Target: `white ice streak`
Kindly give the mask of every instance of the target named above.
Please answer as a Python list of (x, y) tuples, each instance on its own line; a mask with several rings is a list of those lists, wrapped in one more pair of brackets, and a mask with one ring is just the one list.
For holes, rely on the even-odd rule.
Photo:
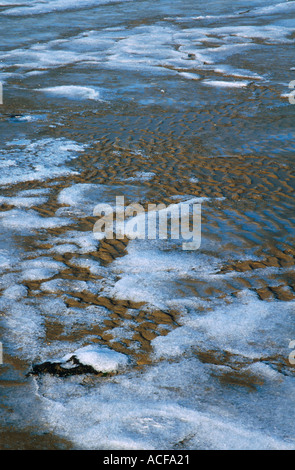
[(262, 7), (258, 7), (252, 10), (251, 14), (252, 13), (255, 15), (268, 16), (266, 15), (281, 14), (279, 13), (286, 14), (292, 14), (292, 12), (295, 12), (295, 5), (293, 1), (289, 1), (288, 3), (286, 2), (282, 2), (272, 5)]
[(62, 98), (67, 98), (73, 100), (91, 100), (100, 101), (101, 99), (100, 91), (92, 87), (79, 86), (73, 85), (65, 85), (61, 86), (51, 87), (45, 88), (41, 88), (37, 90), (50, 95)]
[(233, 81), (215, 80), (206, 80), (202, 81), (202, 84), (208, 86), (226, 88), (242, 88), (247, 87), (247, 86), (249, 82), (245, 81)]
[[(21, 5), (26, 4), (26, 6), (15, 7), (3, 11), (2, 13), (6, 15), (17, 16), (36, 15), (50, 13), (61, 12), (65, 10), (73, 10), (99, 6), (104, 5), (110, 3), (118, 3), (131, 0), (79, 0), (78, 2), (75, 0), (52, 0), (45, 3), (41, 1), (36, 0), (30, 3), (26, 2), (22, 2), (16, 1), (14, 5)], [(9, 5), (9, 3), (4, 2), (4, 5)]]

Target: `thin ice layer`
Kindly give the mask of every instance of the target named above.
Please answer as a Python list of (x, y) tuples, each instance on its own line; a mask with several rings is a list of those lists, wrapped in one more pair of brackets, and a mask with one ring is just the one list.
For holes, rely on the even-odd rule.
[(80, 364), (91, 366), (95, 370), (98, 372), (113, 372), (127, 366), (129, 360), (127, 356), (121, 353), (115, 351), (109, 348), (98, 346), (100, 345), (89, 345), (78, 349), (72, 353), (68, 354), (62, 358), (61, 363), (65, 363), (69, 361), (73, 356), (78, 360)]
[(55, 139), (53, 138), (44, 138), (38, 140), (20, 139), (16, 139), (6, 143), (6, 148), (0, 149), (0, 167), (1, 171), (0, 180), (0, 184), (5, 185), (11, 185), (27, 181), (40, 180), (42, 181), (63, 175), (71, 174), (74, 171), (65, 165), (65, 164), (78, 156), (84, 150), (86, 146), (70, 140), (62, 138)]

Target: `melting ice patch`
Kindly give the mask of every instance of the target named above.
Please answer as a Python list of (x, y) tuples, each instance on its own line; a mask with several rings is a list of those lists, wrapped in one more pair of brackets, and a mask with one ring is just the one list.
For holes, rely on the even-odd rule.
[(61, 215), (65, 213), (72, 213), (84, 215), (88, 215), (92, 214), (94, 209), (95, 205), (103, 199), (105, 203), (109, 200), (105, 201), (107, 187), (102, 184), (78, 183), (66, 188), (62, 189), (58, 196), (58, 202), (63, 205), (69, 206), (69, 208), (61, 208), (57, 211), (57, 215)]
[[(187, 358), (183, 357), (181, 361), (157, 363), (138, 374), (135, 370), (123, 375), (117, 375), (115, 380), (100, 383), (98, 387), (88, 387), (77, 382), (77, 380), (64, 382), (62, 393), (58, 379), (51, 377), (44, 377), (38, 381), (38, 399), (49, 425), (49, 429), (53, 428), (58, 434), (71, 440), (76, 446), (88, 449), (160, 449), (183, 448), (183, 441), (187, 449), (294, 449), (292, 438), (292, 424), (294, 400), (291, 381), (283, 375), (281, 380), (274, 379), (268, 367), (261, 368), (260, 373), (265, 379), (265, 392), (260, 395), (250, 395), (242, 390), (221, 387), (217, 380), (213, 382), (210, 376), (210, 366), (203, 364), (195, 358)], [(280, 401), (282, 396), (289, 397), (288, 410), (284, 409), (284, 404)], [(274, 409), (278, 411), (275, 415), (269, 411)]]
[(44, 217), (40, 216), (37, 212), (33, 210), (29, 210), (25, 211), (20, 209), (11, 209), (13, 210), (2, 212), (0, 214), (0, 222), (3, 227), (18, 231), (22, 231), (22, 233), (29, 232), (40, 229), (46, 229), (68, 225), (69, 223), (69, 219), (54, 217)]
[(19, 297), (27, 294), (21, 286), (14, 285), (4, 291), (6, 293), (0, 299), (0, 307), (4, 315), (1, 322), (5, 329), (4, 337), (7, 350), (15, 354), (16, 353), (25, 359), (31, 359), (40, 353), (40, 341), (44, 340), (44, 321), (37, 306), (29, 299)]
[[(136, 185), (126, 184), (121, 186), (117, 185), (94, 184), (88, 183), (78, 183), (63, 189), (59, 194), (58, 199), (59, 203), (69, 207), (62, 207), (57, 211), (56, 215), (72, 214), (79, 215), (92, 215), (96, 206), (101, 203), (111, 205), (109, 206), (115, 208), (117, 196), (123, 196), (130, 199), (134, 202), (136, 202), (140, 199), (144, 198), (146, 190), (142, 187)], [(136, 179), (140, 179), (142, 176), (150, 178), (154, 175), (146, 172), (145, 174), (139, 173)]]
[[(63, 39), (54, 40), (40, 44), (35, 44), (28, 48), (11, 50), (3, 52), (1, 56), (4, 66), (15, 65), (28, 69), (45, 69), (70, 64), (86, 63), (105, 68), (131, 70), (164, 74), (168, 74), (194, 80), (199, 78), (196, 69), (205, 70), (217, 64), (223, 65), (226, 60), (235, 54), (242, 54), (254, 48), (263, 47), (257, 43), (257, 39), (265, 43), (278, 44), (295, 42), (292, 37), (293, 27), (278, 25), (262, 25), (258, 27), (254, 25), (235, 25), (223, 27), (211, 27), (207, 26), (183, 29), (174, 24), (164, 23), (136, 26), (128, 29), (124, 26), (116, 28), (107, 28), (98, 31), (94, 30), (86, 31), (78, 35)], [(47, 88), (43, 90), (56, 96), (65, 96), (72, 99), (88, 99), (101, 100), (101, 92), (94, 87), (65, 85)]]
[(48, 198), (44, 196), (28, 197), (27, 197), (19, 195), (18, 196), (12, 197), (4, 196), (0, 196), (0, 205), (3, 204), (12, 205), (19, 208), (28, 208), (33, 206), (40, 205), (46, 203), (47, 199)]
[(40, 120), (44, 120), (46, 119), (46, 115), (44, 114), (26, 114), (22, 115), (12, 114), (8, 118), (10, 122), (20, 122), (18, 123), (25, 122), (35, 122)]
[(198, 252), (171, 251), (167, 249), (161, 249), (161, 244), (151, 241), (133, 240), (128, 243), (128, 254), (122, 258), (116, 259), (111, 266), (112, 272), (118, 276), (119, 280), (114, 284), (105, 286), (106, 292), (115, 298), (126, 299), (137, 302), (147, 302), (148, 304), (158, 308), (167, 308), (172, 307), (179, 303), (179, 302), (184, 304), (190, 300), (181, 294), (181, 283), (187, 281), (195, 279), (202, 280), (210, 279), (210, 275), (214, 274), (218, 268), (218, 260)]
[(121, 353), (115, 351), (109, 348), (96, 345), (89, 345), (78, 349), (72, 353), (68, 354), (61, 359), (61, 364), (66, 363), (72, 359), (73, 357), (78, 360), (80, 364), (91, 366), (95, 370), (98, 372), (113, 372), (127, 366), (129, 361), (128, 356)]
[(71, 292), (78, 292), (89, 291), (87, 282), (78, 280), (59, 279), (55, 279), (50, 281), (44, 282), (40, 285), (40, 289), (45, 292), (52, 293), (56, 293), (60, 294), (62, 291), (62, 293)]
[(262, 7), (258, 7), (254, 9), (251, 13), (253, 13), (256, 15), (263, 15), (263, 16), (283, 13), (292, 13), (295, 9), (295, 5), (293, 1), (289, 1), (288, 3), (284, 2), (282, 2), (272, 5)]
[[(26, 6), (15, 7), (5, 10), (1, 13), (8, 15), (17, 16), (35, 15), (67, 10), (73, 10), (86, 8), (93, 7), (110, 3), (116, 3), (125, 2), (131, 0), (79, 0), (78, 2), (74, 0), (51, 0), (45, 3), (37, 0), (31, 2), (20, 2), (18, 1), (14, 4), (21, 5), (25, 4)], [(8, 5), (6, 2), (4, 5)]]
[(254, 80), (262, 80), (263, 78), (262, 76), (258, 74), (245, 69), (239, 69), (235, 67), (235, 68), (229, 65), (221, 65), (223, 66), (214, 67), (214, 72), (221, 74), (225, 76), (229, 76), (237, 78), (249, 79)]
[(22, 276), (22, 280), (30, 280), (28, 281), (47, 279), (52, 277), (60, 272), (60, 270), (67, 268), (63, 263), (47, 258), (43, 257), (43, 258), (27, 260), (22, 262), (20, 266), (23, 271)]
[(0, 167), (1, 171), (0, 180), (0, 184), (5, 185), (16, 184), (20, 182), (38, 180), (44, 180), (54, 178), (63, 175), (72, 173), (74, 171), (64, 165), (78, 156), (85, 149), (86, 145), (62, 138), (57, 139), (47, 138), (34, 141), (26, 139), (14, 140), (6, 143), (6, 148), (0, 149)]
[(85, 253), (89, 253), (97, 250), (98, 245), (97, 241), (94, 236), (92, 231), (83, 232), (81, 231), (68, 231), (62, 236), (52, 236), (47, 240), (54, 245), (50, 251), (52, 253), (57, 253), (69, 250), (71, 252), (77, 252), (81, 254)]
[(180, 75), (185, 78), (192, 80), (199, 80), (200, 78), (201, 77), (197, 74), (188, 72), (180, 72)]
[(27, 190), (18, 192), (17, 196), (0, 196), (0, 205), (9, 205), (14, 206), (21, 209), (28, 208), (46, 203), (48, 199), (48, 194), (51, 190), (48, 188), (37, 188), (39, 189)]
[(45, 93), (51, 95), (58, 97), (71, 99), (72, 100), (92, 100), (99, 101), (101, 100), (100, 91), (92, 87), (88, 87), (71, 85), (63, 85), (65, 86), (60, 86), (45, 88), (37, 89), (37, 90)]
[[(192, 348), (199, 350), (227, 351), (234, 354), (253, 359), (269, 358), (264, 361), (271, 361), (271, 356), (276, 357), (287, 354), (289, 340), (295, 336), (295, 329), (292, 325), (295, 305), (294, 301), (286, 302), (267, 302), (259, 300), (255, 294), (245, 290), (241, 292), (236, 300), (228, 299), (228, 303), (223, 305), (218, 302), (213, 303), (210, 310), (201, 315), (198, 310), (184, 311), (180, 320), (183, 326), (171, 332), (165, 337), (157, 337), (152, 341), (155, 357), (178, 357)], [(199, 300), (199, 306), (203, 308), (206, 304)]]
[(217, 87), (228, 88), (242, 88), (247, 87), (247, 86), (249, 82), (243, 81), (233, 81), (215, 80), (203, 80), (203, 82), (202, 83), (207, 86)]
[(2, 296), (7, 299), (16, 300), (20, 300), (27, 296), (28, 289), (25, 286), (17, 284), (15, 284), (8, 287), (2, 292)]
[(155, 175), (155, 173), (153, 172), (136, 172), (134, 176), (130, 177), (125, 179), (125, 181), (134, 181), (138, 180), (145, 181), (149, 181), (153, 179)]
[(211, 32), (227, 40), (232, 40), (233, 37), (240, 38), (247, 40), (249, 39), (253, 40), (258, 39), (262, 40), (267, 43), (284, 43), (293, 42), (295, 41), (289, 38), (295, 29), (279, 25), (262, 25), (258, 28), (253, 25), (241, 26), (235, 25), (237, 26), (228, 26), (222, 27), (212, 28)]
[(29, 4), (30, 0), (1, 0), (0, 2), (0, 6), (11, 6), (11, 4), (16, 5), (14, 6), (21, 5)]

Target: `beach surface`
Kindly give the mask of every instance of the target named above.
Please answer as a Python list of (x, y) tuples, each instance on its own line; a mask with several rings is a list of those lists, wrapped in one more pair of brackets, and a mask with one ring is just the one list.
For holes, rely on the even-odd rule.
[[(295, 34), (295, 1), (261, 0), (218, 1), (168, 0), (79, 0), (22, 0), (0, 2), (1, 39), (0, 72), (4, 100), (0, 108), (0, 329), (3, 357), (0, 366), (1, 422), (0, 445), (2, 449), (180, 450), (207, 449), (294, 449), (295, 368), (292, 352), (295, 348), (294, 195), (294, 105), (290, 99), (295, 72), (294, 53)], [(191, 201), (201, 206), (201, 244), (197, 250), (182, 250), (182, 240), (118, 237), (97, 239), (94, 228), (98, 218), (94, 209), (99, 203), (114, 207), (118, 196), (147, 210), (150, 203), (178, 207)]]

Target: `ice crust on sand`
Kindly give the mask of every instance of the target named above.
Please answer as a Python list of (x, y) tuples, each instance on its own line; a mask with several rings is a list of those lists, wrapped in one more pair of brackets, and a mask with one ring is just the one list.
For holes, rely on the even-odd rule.
[(4, 227), (8, 229), (25, 232), (30, 232), (35, 230), (44, 228), (47, 229), (51, 228), (64, 226), (69, 224), (69, 219), (56, 217), (41, 217), (36, 211), (31, 209), (26, 211), (21, 209), (13, 209), (8, 211), (2, 212), (0, 214), (0, 224)]
[[(5, 99), (21, 104), (23, 115), (3, 114), (1, 125), (8, 142), (1, 142), (0, 159), (1, 208), (0, 227), (0, 314), (5, 364), (1, 370), (7, 387), (1, 412), (12, 430), (21, 427), (66, 439), (77, 449), (294, 449), (295, 398), (294, 391), (294, 367), (289, 363), (290, 343), (295, 337), (294, 310), (294, 294), (290, 252), (280, 265), (275, 246), (283, 254), (294, 233), (289, 187), (293, 175), (283, 173), (293, 148), (292, 107), (280, 100), (280, 92), (287, 92), (294, 44), (294, 1), (266, 0), (207, 2), (157, 0), (149, 10), (145, 1), (115, 2), (88, 0), (0, 0), (4, 31), (0, 65)], [(92, 233), (93, 208), (100, 203), (114, 204), (120, 189), (133, 202), (148, 203), (148, 197), (178, 203), (190, 199), (186, 176), (198, 194), (209, 179), (205, 194), (227, 194), (228, 200), (202, 198), (202, 240), (199, 252), (183, 253), (180, 242), (132, 240), (117, 251), (106, 241), (99, 242)], [(78, 361), (88, 367), (119, 372), (103, 377), (92, 374), (85, 376), (30, 376), (18, 383), (24, 367), (58, 358), (70, 369)], [(195, 154), (196, 165), (183, 179), (176, 179), (186, 150)], [(261, 163), (263, 175), (247, 173), (244, 156)], [(167, 153), (169, 179), (162, 187), (161, 162)], [(141, 367), (127, 367), (127, 356), (118, 360), (117, 351), (125, 351)], [(102, 142), (83, 158), (87, 138)], [(182, 185), (187, 196), (169, 197), (168, 186), (175, 182), (174, 195)], [(18, 190), (35, 186), (38, 179), (46, 189)], [(274, 192), (269, 202), (265, 196), (269, 182)], [(103, 251), (111, 249), (112, 257), (104, 264)], [(119, 166), (110, 169), (113, 154)], [(259, 269), (252, 264), (252, 260), (261, 261)], [(74, 26), (64, 34), (64, 24)], [(217, 153), (221, 158), (206, 164)], [(88, 184), (106, 180), (107, 185)], [(102, 132), (106, 115), (107, 132)], [(269, 292), (269, 300), (259, 300)], [(113, 350), (101, 347), (107, 343)]]
[(247, 86), (248, 84), (248, 82), (244, 81), (234, 81), (214, 80), (204, 80), (202, 83), (207, 86), (217, 87), (228, 88), (243, 88)]
[(98, 372), (111, 372), (118, 371), (121, 367), (126, 367), (129, 361), (128, 357), (121, 353), (115, 351), (109, 348), (96, 345), (88, 345), (78, 349), (72, 353), (68, 354), (62, 358), (61, 363), (65, 363), (69, 361), (73, 356), (78, 360), (80, 364), (91, 366), (95, 370)]
[(47, 94), (62, 98), (66, 98), (74, 100), (94, 100), (98, 101), (101, 99), (99, 91), (93, 88), (73, 85), (64, 85), (62, 86), (51, 87), (38, 89), (38, 91), (41, 91)]
[[(79, 9), (98, 6), (103, 5), (110, 3), (118, 3), (131, 0), (79, 0), (78, 2), (74, 0), (52, 0), (45, 3), (40, 1), (34, 0), (31, 2), (22, 2), (16, 1), (14, 5), (26, 5), (7, 9), (2, 12), (6, 15), (19, 16), (34, 15), (45, 14), (54, 12), (58, 11), (60, 12), (66, 10)], [(12, 5), (8, 3), (4, 2), (4, 5)]]
[(28, 139), (15, 139), (6, 143), (6, 148), (0, 149), (0, 167), (1, 171), (0, 178), (0, 184), (5, 185), (9, 185), (16, 184), (21, 182), (39, 180), (44, 181), (58, 176), (70, 174), (74, 171), (64, 164), (70, 161), (78, 156), (87, 146), (68, 139), (60, 138), (56, 139), (52, 138), (44, 138), (32, 141)]

